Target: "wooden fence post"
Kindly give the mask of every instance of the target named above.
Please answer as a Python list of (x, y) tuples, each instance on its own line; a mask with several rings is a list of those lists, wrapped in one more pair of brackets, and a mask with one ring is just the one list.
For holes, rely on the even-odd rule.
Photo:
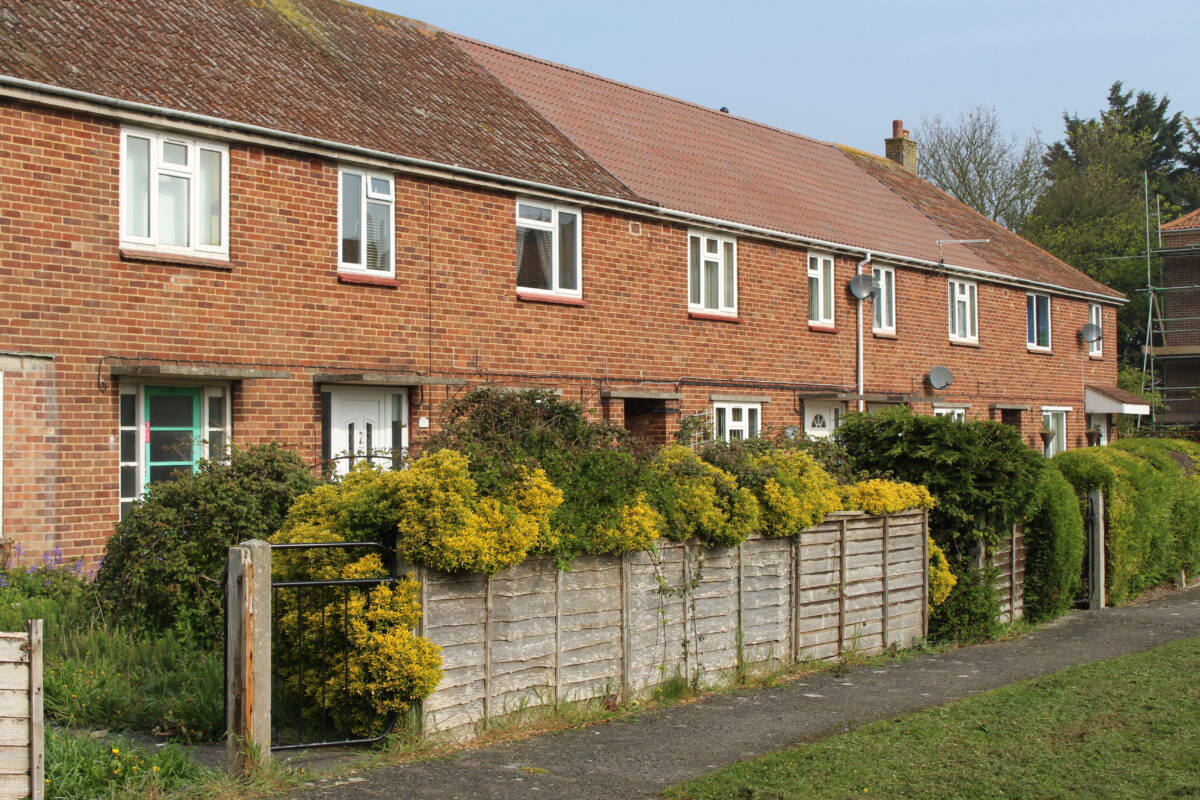
[(226, 677), (227, 697), (227, 758), (231, 774), (244, 775), (253, 772), (256, 766), (270, 757), (271, 725), (271, 556), (269, 543), (252, 539), (229, 549), (226, 591), (227, 615), (227, 640)]

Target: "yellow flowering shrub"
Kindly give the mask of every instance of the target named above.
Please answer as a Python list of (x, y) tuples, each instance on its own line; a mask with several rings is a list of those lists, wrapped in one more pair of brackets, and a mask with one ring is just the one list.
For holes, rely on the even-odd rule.
[(872, 479), (845, 486), (845, 505), (847, 509), (862, 510), (872, 515), (883, 516), (911, 509), (932, 509), (937, 502), (925, 487), (916, 484), (878, 479)]
[(835, 480), (808, 454), (798, 450), (786, 450), (778, 449), (753, 456), (751, 460), (754, 467), (773, 476), (766, 479), (757, 495), (761, 508), (761, 528), (764, 535), (773, 537), (796, 536), (805, 528), (822, 521), (827, 513), (841, 509), (842, 501)]
[(619, 554), (641, 551), (650, 549), (661, 535), (666, 523), (662, 515), (651, 505), (645, 492), (639, 492), (634, 502), (621, 508), (618, 513), (616, 525), (597, 525), (589, 542), (591, 554)]
[(929, 537), (928, 544), (928, 578), (930, 607), (938, 606), (948, 598), (958, 580), (951, 570), (944, 551)]
[(674, 445), (663, 448), (656, 457), (652, 465), (655, 475), (653, 491), (655, 504), (664, 521), (664, 534), (671, 539), (679, 542), (695, 538), (708, 545), (730, 547), (738, 545), (751, 533), (758, 529), (760, 517), (759, 502), (751, 491), (738, 485), (733, 475), (704, 461), (689, 448)]

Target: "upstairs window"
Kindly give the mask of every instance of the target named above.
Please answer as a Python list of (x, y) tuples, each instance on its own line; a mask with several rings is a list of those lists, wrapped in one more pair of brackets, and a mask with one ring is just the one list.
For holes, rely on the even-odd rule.
[(895, 310), (895, 274), (893, 269), (889, 267), (873, 267), (873, 275), (879, 286), (878, 292), (873, 301), (874, 309), (873, 332), (877, 333), (892, 334), (896, 333)]
[(813, 325), (832, 327), (834, 323), (834, 264), (832, 256), (809, 253), (808, 257), (809, 323)]
[(121, 242), (136, 248), (213, 258), (228, 258), (228, 150), (226, 146), (163, 133), (126, 129), (121, 133)]
[(516, 239), (517, 285), (519, 289), (575, 297), (581, 296), (581, 215), (579, 209), (522, 200), (517, 202)]
[(339, 269), (348, 272), (355, 272), (385, 277), (394, 277), (394, 183), (392, 175), (362, 171), (343, 167), (339, 172), (340, 193), (339, 200)]
[[(1102, 306), (1098, 304), (1091, 304), (1089, 312), (1089, 322), (1094, 325), (1103, 330), (1102, 320), (1103, 320)], [(1100, 357), (1103, 353), (1103, 344), (1102, 339), (1096, 339), (1095, 341), (1088, 343), (1088, 351), (1090, 356)]]
[(1050, 299), (1047, 294), (1027, 294), (1027, 347), (1032, 350), (1051, 350)]
[(689, 234), (689, 310), (718, 314), (737, 315), (737, 279), (736, 244), (733, 239), (705, 233), (693, 232)]
[(948, 281), (949, 295), (949, 337), (951, 341), (969, 342), (973, 343), (978, 342), (977, 309), (977, 292), (975, 283), (954, 279)]

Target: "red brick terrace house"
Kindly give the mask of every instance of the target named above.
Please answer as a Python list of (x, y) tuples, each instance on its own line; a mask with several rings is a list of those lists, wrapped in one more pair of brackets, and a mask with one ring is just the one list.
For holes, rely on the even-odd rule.
[[(1123, 298), (916, 178), (915, 145), (897, 125), (883, 159), (469, 40), (340, 0), (39, 0), (0, 0), (0, 343), (3, 534), (33, 552), (53, 547), (94, 560), (123, 510), (152, 482), (191, 465), (211, 448), (276, 440), (295, 444), (311, 462), (365, 452), (382, 460), (436, 426), (439, 404), (470, 386), (547, 387), (647, 436), (665, 438), (683, 414), (706, 413), (721, 438), (752, 436), (769, 426), (825, 434), (847, 411), (906, 403), (919, 412), (1003, 420), (1040, 449), (1043, 419), (1057, 432), (1048, 449), (1083, 446), (1085, 431), (1130, 408), (1116, 390), (1116, 353), (1106, 338), (1083, 342), (1084, 325), (1111, 332)], [(876, 296), (860, 303), (848, 286), (859, 273), (879, 280)]]
[(1161, 245), (1157, 251), (1162, 257), (1162, 284), (1157, 294), (1161, 319), (1156, 328), (1160, 335), (1159, 342), (1151, 347), (1150, 353), (1153, 357), (1166, 408), (1157, 414), (1159, 421), (1192, 425), (1200, 423), (1200, 340), (1200, 209), (1161, 226)]

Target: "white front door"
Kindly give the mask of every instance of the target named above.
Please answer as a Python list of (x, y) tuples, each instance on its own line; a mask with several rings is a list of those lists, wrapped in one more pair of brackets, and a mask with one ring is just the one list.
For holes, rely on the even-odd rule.
[(363, 458), (385, 468), (392, 464), (397, 447), (406, 444), (403, 427), (406, 420), (405, 395), (387, 390), (345, 388), (331, 391), (330, 452), (337, 474), (344, 475)]

